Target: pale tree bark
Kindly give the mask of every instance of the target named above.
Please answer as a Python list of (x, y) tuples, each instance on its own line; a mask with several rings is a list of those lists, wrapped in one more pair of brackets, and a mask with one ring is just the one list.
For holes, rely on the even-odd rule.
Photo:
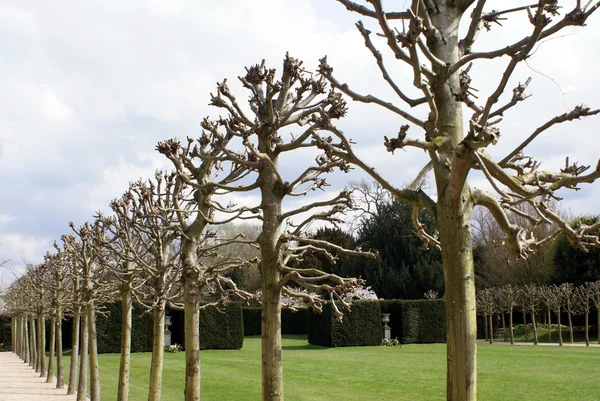
[[(40, 367), (39, 360), (37, 354), (38, 348), (36, 339), (38, 338), (38, 334), (36, 322), (33, 313), (29, 318), (29, 339), (25, 341), (28, 347), (26, 353), (29, 360), (29, 365), (34, 367), (35, 372), (39, 372)], [(25, 328), (27, 331), (27, 320), (25, 320)]]
[(62, 308), (59, 303), (56, 313), (57, 315), (55, 332), (56, 340), (57, 368), (57, 381), (56, 388), (64, 388), (64, 371), (63, 352), (62, 329), (62, 319), (63, 321), (62, 312)]
[(149, 387), (148, 401), (159, 401), (161, 397), (163, 363), (164, 357), (164, 324), (166, 301), (162, 300), (158, 304), (154, 306), (152, 311), (153, 319), (153, 341)]
[(46, 365), (45, 354), (46, 340), (45, 319), (43, 311), (39, 311), (37, 315), (38, 344), (37, 351), (37, 359), (39, 363), (40, 378), (46, 376)]
[[(415, 0), (408, 2), (406, 10), (384, 11), (381, 0), (369, 0), (367, 5), (348, 0), (337, 0), (349, 10), (376, 21), (378, 33), (386, 39), (387, 46), (397, 61), (412, 68), (413, 86), (422, 93), (422, 98), (412, 98), (406, 95), (404, 85), (396, 83), (365, 24), (360, 21), (357, 26), (383, 77), (395, 94), (401, 106), (370, 94), (360, 94), (335, 78), (326, 58), (321, 60), (320, 73), (337, 89), (356, 101), (376, 104), (398, 115), (410, 124), (401, 126), (396, 137), (384, 137), (387, 151), (411, 147), (427, 151), (431, 160), (407, 189), (398, 189), (354, 154), (347, 139), (341, 133), (331, 130), (341, 142), (322, 146), (330, 152), (360, 167), (399, 199), (412, 202), (416, 208), (426, 208), (436, 215), (440, 237), (424, 232), (418, 221), (414, 224), (419, 236), (427, 243), (442, 247), (445, 276), (448, 366), (447, 397), (449, 401), (476, 401), (476, 353), (473, 263), (472, 259), (471, 216), (475, 205), (487, 208), (498, 223), (508, 243), (520, 257), (527, 257), (533, 250), (556, 237), (556, 231), (541, 239), (536, 238), (531, 231), (512, 222), (507, 210), (532, 220), (533, 226), (550, 221), (568, 235), (572, 242), (583, 248), (600, 245), (598, 238), (590, 235), (594, 226), (571, 227), (547, 205), (549, 194), (563, 187), (575, 187), (578, 183), (591, 182), (600, 177), (600, 163), (591, 174), (583, 175), (588, 167), (566, 163), (566, 167), (558, 173), (538, 171), (539, 163), (522, 153), (528, 144), (553, 125), (599, 113), (584, 106), (579, 106), (541, 126), (498, 163), (491, 160), (484, 149), (498, 141), (500, 130), (496, 127), (508, 110), (527, 98), (524, 92), (530, 80), (514, 89), (512, 99), (504, 105), (496, 106), (518, 65), (529, 57), (536, 44), (569, 26), (583, 25), (600, 4), (587, 5), (582, 9), (579, 1), (574, 9), (552, 25), (551, 17), (560, 14), (556, 2), (543, 0), (529, 6), (485, 13), (486, 0), (462, 0), (442, 2)], [(482, 28), (490, 29), (497, 22), (511, 13), (529, 13), (532, 34), (516, 42), (489, 52), (473, 52), (473, 45)], [(494, 91), (483, 99), (481, 107), (474, 98), (469, 71), (474, 62), (506, 56), (508, 63)], [(479, 169), (501, 197), (480, 190), (471, 190), (466, 180), (470, 169)], [(433, 168), (438, 200), (432, 201), (418, 189), (424, 172)], [(426, 106), (427, 120), (422, 120), (404, 109), (406, 105), (413, 107)], [(473, 112), (468, 129), (463, 128), (462, 108), (463, 104)], [(406, 137), (411, 125), (424, 132), (425, 140)], [(524, 202), (533, 206), (531, 216), (516, 207)], [(465, 18), (466, 36), (459, 40), (459, 24)], [(399, 19), (403, 19), (402, 26), (390, 24)]]
[(200, 400), (201, 392), (200, 367), (199, 315), (200, 297), (199, 272), (197, 269), (197, 244), (195, 237), (182, 239), (182, 278), (184, 289), (184, 295), (185, 305), (184, 309), (185, 355), (185, 386), (184, 393), (185, 401), (196, 401)]
[(121, 316), (122, 320), (121, 327), (121, 350), (119, 376), (117, 401), (127, 401), (129, 393), (129, 378), (130, 370), (131, 340), (132, 318), (132, 295), (131, 284), (127, 282), (121, 284)]
[(47, 383), (52, 383), (54, 379), (54, 364), (56, 341), (56, 318), (53, 312), (51, 316), (50, 321), (49, 346), (49, 356), (46, 380)]
[(84, 308), (80, 317), (80, 341), (79, 364), (79, 372), (77, 390), (77, 401), (87, 401), (87, 394), (88, 356), (89, 347), (88, 344), (88, 314), (86, 309)]
[[(77, 364), (79, 360), (80, 324), (81, 319), (80, 314), (80, 307), (75, 303), (73, 307), (72, 328), (71, 345), (72, 343), (71, 351), (71, 355), (67, 393), (69, 395), (75, 394), (77, 390), (78, 374)], [(78, 284), (75, 284), (78, 280), (74, 278), (74, 285), (75, 291), (78, 291)]]
[(99, 367), (97, 345), (97, 335), (95, 317), (95, 311), (94, 302), (90, 301), (87, 307), (87, 316), (88, 338), (89, 360), (90, 388), (90, 401), (100, 401), (100, 384)]

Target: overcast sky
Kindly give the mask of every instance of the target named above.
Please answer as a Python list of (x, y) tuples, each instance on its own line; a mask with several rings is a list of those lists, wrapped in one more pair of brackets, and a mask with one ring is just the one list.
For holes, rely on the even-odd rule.
[[(199, 136), (201, 119), (212, 112), (207, 105), (216, 82), (228, 77), (240, 99), (248, 97), (240, 85), (233, 85), (245, 66), (265, 60), (270, 67), (279, 67), (286, 51), (302, 60), (313, 70), (319, 58), (326, 54), (338, 77), (360, 92), (376, 94), (398, 103), (383, 81), (354, 24), (361, 17), (350, 13), (333, 0), (95, 0), (77, 1), (55, 0), (1, 0), (0, 13), (0, 260), (9, 259), (18, 266), (23, 256), (32, 262), (39, 261), (54, 239), (67, 232), (69, 220), (79, 225), (91, 218), (96, 210), (107, 210), (108, 201), (126, 191), (129, 181), (152, 176), (155, 170), (170, 167), (165, 158), (153, 150), (157, 141), (173, 137)], [(596, 76), (600, 58), (600, 12), (588, 21), (588, 27), (571, 29), (538, 47), (533, 56), (514, 73), (510, 88), (532, 76), (533, 80), (527, 92), (534, 95), (509, 113), (501, 126), (502, 140), (489, 152), (502, 158), (537, 126), (581, 103), (600, 108), (600, 83)], [(350, 114), (339, 125), (357, 144), (358, 153), (398, 185), (408, 182), (426, 161), (418, 151), (385, 153), (383, 135), (394, 136), (404, 120), (371, 106), (350, 104)], [(600, 154), (600, 118), (591, 118), (553, 128), (531, 146), (528, 153), (543, 161), (546, 168), (555, 169), (563, 165), (565, 156), (595, 166)], [(497, 49), (532, 31), (524, 15), (480, 35), (476, 49)], [(575, 214), (599, 214), (600, 185), (582, 187), (581, 192), (564, 192), (563, 207)], [(473, 85), (483, 97), (493, 90), (507, 60), (478, 64), (472, 69)], [(397, 81), (411, 86), (410, 72), (387, 55), (386, 59)], [(334, 179), (333, 190), (364, 176), (356, 172)], [(487, 10), (511, 7), (520, 1), (488, 1)], [(387, 9), (400, 9), (406, 1), (384, 1)], [(481, 177), (472, 176), (472, 186), (487, 187)], [(377, 45), (386, 54), (383, 40), (376, 40)], [(560, 1), (570, 11), (574, 2)]]

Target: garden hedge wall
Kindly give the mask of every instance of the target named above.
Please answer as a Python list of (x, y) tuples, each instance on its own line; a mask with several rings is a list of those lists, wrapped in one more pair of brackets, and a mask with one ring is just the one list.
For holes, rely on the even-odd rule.
[[(307, 325), (308, 339), (310, 344), (333, 347), (376, 345), (380, 345), (382, 338), (381, 312), (379, 303), (376, 301), (359, 301), (353, 303), (351, 311), (344, 311), (343, 321), (339, 322), (333, 316), (331, 303), (324, 304), (322, 314), (317, 314), (312, 311), (308, 313)], [(339, 304), (338, 308), (343, 308)]]
[[(102, 306), (107, 312), (102, 314), (96, 313), (96, 320), (98, 353), (120, 353), (121, 323), (122, 325), (121, 312), (121, 302), (116, 302)], [(151, 312), (144, 309), (138, 305), (134, 305), (132, 315), (131, 352), (152, 352), (153, 325), (153, 321)]]
[(445, 322), (445, 300), (380, 300), (382, 313), (390, 313), (391, 338), (397, 338), (402, 344), (419, 343), (446, 343)]
[[(240, 349), (243, 344), (244, 329), (241, 304), (237, 303), (228, 303), (227, 305), (218, 307), (212, 306), (201, 309), (199, 318), (200, 322), (200, 349)], [(172, 310), (168, 313), (172, 316), (172, 324), (170, 329), (172, 333), (172, 343), (176, 343), (183, 346), (185, 342), (184, 321), (184, 311)]]
[[(282, 334), (287, 335), (300, 335), (307, 334), (307, 322), (308, 308), (300, 308), (295, 311), (283, 308), (281, 317), (282, 323)], [(244, 336), (252, 336), (261, 335), (261, 308), (255, 307), (243, 307)]]
[(200, 349), (241, 349), (243, 344), (244, 331), (242, 309), (240, 303), (228, 303), (228, 305), (217, 307), (212, 306), (201, 309), (199, 318), (200, 322)]
[(0, 344), (3, 344), (0, 347), (0, 351), (8, 351), (11, 347), (11, 316), (0, 316)]

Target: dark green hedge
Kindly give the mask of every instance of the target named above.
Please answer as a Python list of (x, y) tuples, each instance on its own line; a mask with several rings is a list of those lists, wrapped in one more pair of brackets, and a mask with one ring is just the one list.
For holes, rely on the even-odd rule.
[(445, 300), (380, 300), (382, 313), (390, 313), (390, 320), (391, 334), (392, 338), (398, 338), (400, 342), (405, 344), (412, 343), (443, 343), (446, 341), (445, 324)]
[[(282, 334), (287, 335), (298, 335), (307, 334), (307, 308), (300, 308), (295, 311), (287, 309), (283, 309), (281, 314)], [(246, 336), (252, 336), (261, 335), (261, 309), (256, 307), (243, 307), (244, 334)]]
[[(98, 346), (98, 353), (120, 353), (121, 323), (122, 325), (121, 312), (121, 302), (103, 305), (103, 309), (107, 312), (96, 315), (97, 340)], [(151, 311), (147, 311), (138, 305), (134, 305), (133, 309), (132, 318), (131, 352), (152, 352), (153, 327), (153, 321)]]
[(0, 316), (0, 344), (4, 345), (0, 347), (0, 351), (8, 351), (11, 347), (11, 317), (7, 316)]
[(244, 336), (254, 336), (261, 335), (261, 308), (257, 307), (242, 307), (243, 312), (243, 316)]
[(353, 303), (351, 311), (344, 311), (343, 322), (336, 321), (332, 312), (332, 307), (330, 303), (324, 305), (322, 314), (317, 314), (313, 312), (309, 312), (307, 322), (308, 341), (312, 344), (330, 347), (358, 346), (371, 345), (380, 345), (382, 338), (382, 328), (380, 306), (377, 301), (361, 301)]
[(218, 307), (211, 306), (201, 309), (199, 318), (200, 322), (200, 349), (241, 349), (243, 344), (244, 330), (242, 311), (242, 306), (238, 303), (228, 303), (227, 305)]

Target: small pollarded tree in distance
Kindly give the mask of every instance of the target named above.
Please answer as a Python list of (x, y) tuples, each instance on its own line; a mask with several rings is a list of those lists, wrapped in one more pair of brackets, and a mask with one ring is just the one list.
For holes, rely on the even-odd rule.
[(64, 315), (65, 303), (68, 299), (68, 293), (65, 289), (65, 285), (67, 281), (67, 257), (55, 241), (54, 246), (57, 252), (52, 254), (48, 252), (44, 258), (44, 263), (48, 268), (50, 277), (48, 282), (51, 295), (51, 307), (50, 311), (51, 317), (50, 350), (49, 363), (47, 377), (47, 382), (51, 382), (54, 376), (54, 354), (56, 354), (56, 388), (64, 388), (64, 368), (62, 352), (63, 348), (62, 339), (62, 323)]
[(563, 309), (564, 305), (564, 299), (563, 294), (561, 288), (555, 285), (541, 287), (541, 293), (542, 301), (554, 312), (557, 317), (558, 333), (559, 338), (558, 339), (560, 347), (563, 345), (562, 330), (561, 313)]
[(596, 309), (597, 313), (597, 340), (599, 345), (600, 343), (600, 281), (597, 281), (592, 283), (593, 288), (594, 290), (592, 294), (592, 300), (593, 304)]
[(533, 333), (533, 337), (534, 345), (538, 345), (538, 337), (537, 326), (536, 313), (538, 312), (540, 304), (540, 292), (538, 287), (532, 284), (528, 284), (520, 288), (520, 297), (521, 305), (524, 311), (530, 313), (532, 325)]
[(559, 286), (562, 294), (564, 309), (567, 313), (568, 322), (569, 328), (569, 340), (572, 345), (574, 342), (574, 333), (572, 321), (572, 315), (576, 314), (577, 302), (575, 296), (575, 286), (571, 283), (564, 283)]
[[(509, 284), (503, 287), (498, 288), (497, 298), (498, 300), (498, 304), (503, 314), (508, 312), (509, 316), (509, 323), (510, 343), (514, 345), (513, 318), (513, 311), (518, 303), (519, 297), (519, 293), (518, 288), (513, 286)], [(503, 319), (503, 325), (504, 323), (504, 317)], [(506, 332), (506, 327), (504, 327), (504, 328)]]
[(100, 401), (100, 383), (98, 359), (96, 321), (96, 309), (111, 296), (114, 291), (107, 281), (99, 282), (103, 277), (101, 259), (102, 245), (106, 240), (106, 229), (98, 218), (93, 223), (87, 222), (77, 229), (73, 221), (69, 224), (74, 234), (62, 235), (66, 257), (74, 269), (74, 275), (79, 276), (78, 300), (81, 311), (81, 331), (79, 359), (79, 373), (77, 391), (77, 401), (83, 401), (87, 400), (87, 388), (88, 364), (89, 362), (90, 396), (90, 401)]
[(593, 295), (596, 290), (594, 283), (587, 282), (582, 285), (577, 287), (575, 292), (576, 301), (578, 305), (577, 309), (583, 313), (585, 317), (585, 338), (586, 346), (589, 346), (590, 342), (589, 337), (589, 316), (593, 303)]
[[(548, 328), (547, 332), (548, 336), (548, 342), (551, 343), (552, 341), (552, 330), (553, 326), (552, 321), (552, 313), (554, 305), (553, 304), (555, 301), (555, 294), (552, 286), (539, 286), (539, 294), (541, 303), (546, 309), (547, 320), (548, 324)], [(560, 310), (560, 305), (558, 307)]]
[[(574, 7), (562, 14), (557, 0), (540, 0), (520, 7), (486, 11), (487, 0), (463, 0), (443, 1), (417, 0), (393, 3), (403, 9), (385, 10), (382, 0), (355, 1), (337, 0), (342, 5), (367, 20), (356, 24), (383, 77), (396, 96), (394, 103), (375, 95), (361, 93), (338, 79), (326, 59), (322, 60), (320, 72), (334, 87), (356, 101), (378, 105), (406, 121), (396, 136), (384, 139), (387, 151), (412, 147), (426, 152), (430, 160), (425, 169), (433, 169), (437, 196), (435, 200), (415, 187), (399, 190), (352, 152), (349, 142), (335, 129), (330, 130), (339, 141), (322, 143), (329, 155), (340, 157), (362, 168), (395, 196), (427, 210), (436, 217), (439, 236), (421, 234), (425, 239), (441, 246), (445, 281), (447, 348), (447, 400), (474, 401), (477, 397), (475, 289), (473, 261), (471, 223), (474, 206), (487, 208), (498, 223), (508, 243), (518, 255), (525, 257), (531, 250), (554, 238), (554, 233), (545, 238), (537, 238), (525, 227), (520, 227), (507, 212), (522, 203), (532, 204), (534, 212), (528, 218), (534, 221), (551, 221), (563, 230), (574, 244), (584, 247), (598, 240), (588, 238), (589, 226), (571, 227), (545, 203), (560, 188), (573, 188), (582, 183), (590, 183), (600, 177), (600, 163), (587, 174), (588, 167), (567, 162), (565, 168), (556, 172), (541, 170), (539, 162), (524, 153), (527, 146), (557, 124), (596, 114), (598, 110), (579, 106), (542, 124), (499, 160), (493, 160), (485, 150), (500, 140), (500, 132), (505, 126), (501, 118), (509, 117), (512, 108), (529, 97), (525, 92), (530, 79), (518, 84), (513, 77), (518, 66), (526, 61), (539, 43), (560, 35), (564, 28), (583, 25), (600, 6), (598, 2), (575, 2)], [(479, 49), (477, 39), (480, 32), (496, 26), (496, 22), (521, 14), (529, 16), (530, 34), (513, 42), (504, 43), (496, 49)], [(472, 96), (478, 86), (469, 73), (485, 67), (489, 59), (505, 60), (506, 66), (501, 76), (486, 79), (496, 83), (488, 93), (483, 90)], [(394, 71), (379, 50), (376, 35), (382, 36), (394, 61), (411, 71), (412, 89), (394, 79)], [(467, 178), (472, 169), (482, 172), (498, 196), (469, 186)], [(408, 137), (410, 126), (414, 127), (417, 137)], [(471, 112), (470, 119), (462, 118), (465, 110)]]
[[(329, 251), (345, 254), (375, 256), (358, 250), (350, 250), (307, 236), (306, 232), (315, 221), (338, 223), (340, 215), (351, 206), (351, 193), (344, 191), (323, 200), (318, 200), (295, 207), (284, 208), (284, 200), (296, 199), (316, 190), (324, 190), (328, 184), (323, 176), (336, 170), (349, 171), (349, 165), (340, 158), (324, 153), (316, 156), (314, 163), (301, 164), (294, 158), (295, 167), (288, 170), (282, 167), (290, 154), (297, 155), (303, 151), (313, 157), (323, 145), (330, 143), (331, 138), (320, 136), (318, 132), (333, 126), (331, 121), (345, 116), (346, 104), (339, 93), (328, 91), (326, 81), (308, 73), (302, 66), (302, 62), (286, 55), (281, 72), (266, 68), (264, 63), (246, 68), (246, 74), (240, 79), (244, 87), (250, 91), (250, 114), (242, 109), (225, 81), (217, 86), (217, 94), (212, 97), (212, 104), (226, 111), (228, 118), (213, 122), (205, 120), (202, 127), (218, 140), (232, 134), (241, 144), (241, 151), (233, 152), (234, 146), (221, 146), (225, 159), (248, 169), (256, 179), (251, 186), (260, 190), (262, 231), (259, 235), (262, 303), (262, 401), (283, 401), (283, 370), (281, 340), (281, 320), (282, 294), (303, 299), (308, 304), (318, 310), (325, 299), (342, 301), (338, 293), (350, 291), (358, 286), (359, 280), (342, 277), (313, 268), (297, 269), (296, 264), (306, 252), (315, 251), (333, 257)], [(332, 308), (338, 317), (342, 315), (334, 301)], [(282, 130), (294, 130), (298, 131), (284, 137)]]
[(485, 323), (486, 327), (486, 331), (489, 337), (489, 343), (492, 344), (494, 339), (493, 321), (494, 315), (497, 311), (496, 298), (494, 294), (493, 289), (490, 288), (486, 289), (482, 289), (477, 292), (476, 300), (477, 310), (480, 314), (484, 316)]
[(42, 263), (28, 270), (31, 297), (34, 301), (34, 307), (37, 323), (37, 343), (35, 340), (37, 347), (33, 347), (36, 358), (34, 366), (40, 373), (40, 377), (47, 377), (47, 370), (45, 354), (46, 344), (46, 329), (45, 320), (50, 311), (51, 290), (49, 289), (50, 273), (47, 265)]

